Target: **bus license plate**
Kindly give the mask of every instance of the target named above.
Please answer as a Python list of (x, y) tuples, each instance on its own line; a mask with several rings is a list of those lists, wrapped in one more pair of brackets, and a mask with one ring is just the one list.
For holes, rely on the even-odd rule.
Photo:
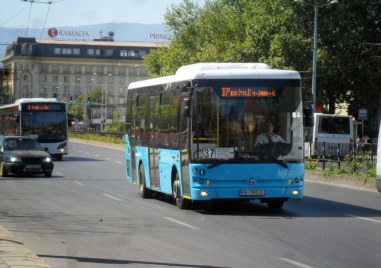
[(265, 191), (261, 189), (244, 189), (240, 190), (240, 195), (243, 196), (261, 196), (265, 195)]

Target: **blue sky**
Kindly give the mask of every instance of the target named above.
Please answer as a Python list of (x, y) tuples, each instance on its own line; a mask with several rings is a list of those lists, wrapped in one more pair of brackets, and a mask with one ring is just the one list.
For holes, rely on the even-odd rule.
[[(63, 26), (76, 26), (89, 25), (103, 23), (122, 23), (126, 22), (133, 23), (156, 24), (164, 23), (163, 17), (165, 10), (173, 4), (178, 5), (184, 0), (0, 0), (0, 27), (15, 28), (23, 28), (28, 26), (30, 28), (45, 28)], [(202, 6), (205, 4), (205, 0), (192, 0)], [(49, 6), (48, 2), (53, 2)]]

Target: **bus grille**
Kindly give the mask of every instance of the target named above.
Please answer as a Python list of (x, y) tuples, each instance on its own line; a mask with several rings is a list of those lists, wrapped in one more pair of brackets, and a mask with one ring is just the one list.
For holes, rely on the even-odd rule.
[(131, 162), (130, 160), (126, 160), (126, 173), (128, 178), (132, 178)]

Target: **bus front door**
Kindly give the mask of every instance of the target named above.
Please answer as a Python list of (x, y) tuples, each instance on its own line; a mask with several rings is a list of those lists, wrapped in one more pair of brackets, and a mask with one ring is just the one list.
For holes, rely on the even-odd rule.
[(149, 154), (150, 176), (150, 188), (156, 190), (160, 190), (159, 172), (158, 163), (158, 138), (159, 130), (158, 126), (160, 113), (159, 114), (160, 96), (150, 96), (149, 109)]

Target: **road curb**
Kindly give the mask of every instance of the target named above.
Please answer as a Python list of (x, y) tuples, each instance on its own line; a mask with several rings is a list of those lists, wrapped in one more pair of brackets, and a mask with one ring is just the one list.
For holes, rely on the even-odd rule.
[(372, 179), (368, 179), (353, 177), (347, 175), (343, 175), (327, 174), (322, 171), (317, 171), (305, 170), (305, 178), (308, 180), (312, 180), (325, 182), (335, 184), (350, 186), (363, 188), (370, 189), (376, 189), (376, 180)]
[(14, 236), (6, 229), (0, 225), (0, 268), (6, 267), (11, 268), (16, 268), (20, 267), (29, 268), (51, 268), (51, 266), (45, 262), (30, 250), (26, 248), (24, 244)]

